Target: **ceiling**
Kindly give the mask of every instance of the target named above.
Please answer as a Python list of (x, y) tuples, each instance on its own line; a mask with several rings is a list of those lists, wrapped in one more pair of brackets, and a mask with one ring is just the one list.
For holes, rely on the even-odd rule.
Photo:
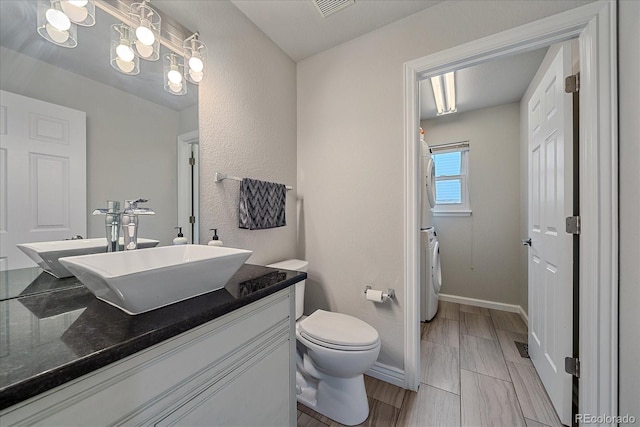
[(312, 0), (230, 0), (242, 12), (295, 62), (335, 46), (440, 3), (443, 0), (358, 0), (353, 4), (327, 17), (323, 18)]
[[(78, 45), (72, 49), (57, 46), (38, 35), (36, 29), (36, 1), (12, 1), (0, 0), (0, 45), (82, 76), (116, 88), (173, 110), (180, 111), (198, 103), (197, 86), (188, 83), (188, 95), (178, 96), (167, 93), (163, 87), (163, 68), (161, 59), (155, 62), (140, 60), (140, 74), (135, 76), (125, 75), (113, 69), (110, 64), (110, 26), (119, 21), (96, 7), (96, 24), (91, 27), (78, 27)], [(161, 49), (161, 55), (165, 53), (164, 45)]]
[[(109, 64), (109, 27), (115, 19), (96, 8), (96, 13), (101, 13), (95, 27), (78, 27), (79, 44), (75, 49), (60, 48), (42, 39), (35, 31), (35, 2), (13, 1), (0, 1), (0, 44), (82, 75), (176, 110), (181, 110), (197, 102), (197, 88), (189, 83), (190, 95), (182, 97), (170, 95), (162, 89), (162, 62), (141, 61), (141, 73), (137, 76), (126, 76), (112, 69)], [(439, 1), (409, 0), (356, 0), (355, 4), (323, 19), (312, 0), (230, 0), (295, 61), (299, 60), (342, 43), (439, 3)], [(546, 48), (466, 68), (456, 72), (457, 109), (461, 112), (519, 101), (527, 88), (545, 54)], [(437, 117), (429, 79), (420, 83), (421, 119)], [(34, 22), (33, 26), (25, 26), (24, 22)]]
[[(353, 4), (323, 19), (312, 0), (230, 0), (242, 12), (291, 58), (296, 62), (310, 56), (353, 39), (381, 27), (438, 4), (441, 1), (377, 0), (357, 0)], [(457, 111), (462, 112), (520, 101), (546, 53), (546, 48), (493, 61), (456, 71)], [(435, 103), (429, 79), (420, 83), (421, 115), (422, 120), (436, 117)]]
[[(484, 63), (456, 71), (455, 75), (457, 112), (460, 113), (520, 101), (546, 54), (547, 48), (536, 50)], [(429, 78), (420, 82), (421, 121), (437, 117), (433, 92)]]

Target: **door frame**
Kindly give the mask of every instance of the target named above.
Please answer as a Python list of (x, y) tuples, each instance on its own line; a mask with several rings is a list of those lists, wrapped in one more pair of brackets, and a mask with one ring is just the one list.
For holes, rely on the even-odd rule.
[[(190, 243), (199, 244), (199, 148), (199, 130), (195, 130), (178, 135), (177, 140), (177, 175), (178, 201), (177, 224), (183, 227), (183, 231)], [(193, 206), (195, 214), (195, 220), (193, 236), (191, 236), (191, 228), (188, 227), (191, 214), (191, 197), (193, 196)], [(193, 170), (194, 180), (192, 189), (192, 181), (191, 177), (192, 171), (188, 161), (193, 151), (196, 161)]]
[(579, 38), (581, 70), (579, 180), (582, 227), (580, 238), (580, 312), (592, 314), (580, 317), (579, 328), (581, 371), (579, 401), (581, 413), (617, 415), (618, 405), (618, 143), (616, 28), (616, 1), (602, 0), (408, 62), (404, 64), (404, 156), (405, 160), (404, 201), (405, 313), (404, 360), (405, 388), (418, 390), (420, 378), (419, 269), (419, 198), (420, 194), (418, 129), (420, 125), (419, 81), (432, 76), (495, 59), (547, 46), (574, 38)]

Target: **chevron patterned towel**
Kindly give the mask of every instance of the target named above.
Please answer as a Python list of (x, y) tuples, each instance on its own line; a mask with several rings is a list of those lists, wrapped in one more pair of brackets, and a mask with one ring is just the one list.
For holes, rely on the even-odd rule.
[(239, 228), (253, 230), (280, 227), (286, 225), (285, 211), (286, 197), (286, 185), (245, 178), (243, 178), (240, 189), (239, 212)]

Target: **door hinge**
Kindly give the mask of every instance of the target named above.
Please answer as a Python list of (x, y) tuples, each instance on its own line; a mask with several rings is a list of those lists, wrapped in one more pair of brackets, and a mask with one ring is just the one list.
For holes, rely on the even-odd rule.
[(566, 232), (570, 234), (572, 234), (579, 235), (581, 231), (581, 220), (580, 216), (572, 216), (566, 218)]
[(190, 157), (189, 160), (189, 165), (194, 166), (195, 164), (195, 159), (194, 157)]
[(189, 223), (191, 224), (195, 224), (196, 220), (195, 216), (190, 216), (189, 219)]
[(565, 82), (565, 92), (568, 93), (574, 93), (579, 92), (580, 86), (580, 73), (577, 73), (577, 74), (566, 77)]
[(565, 357), (565, 372), (574, 376), (577, 378), (580, 378), (580, 362), (578, 358), (569, 357)]

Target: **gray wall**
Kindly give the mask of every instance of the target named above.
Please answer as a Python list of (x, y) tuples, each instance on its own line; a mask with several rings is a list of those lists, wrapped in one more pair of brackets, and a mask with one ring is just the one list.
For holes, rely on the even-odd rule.
[(182, 134), (196, 130), (198, 130), (199, 126), (198, 121), (198, 107), (199, 106), (195, 105), (180, 111), (180, 122), (179, 133)]
[(200, 85), (199, 99), (200, 147), (200, 241), (205, 242), (211, 239), (209, 228), (218, 228), (218, 234), (226, 246), (249, 249), (254, 251), (249, 263), (263, 264), (295, 256), (296, 228), (296, 191), (289, 191), (287, 198), (287, 226), (268, 230), (242, 230), (238, 228), (238, 194), (240, 182), (227, 181), (217, 184), (213, 181), (215, 172), (279, 182), (296, 187), (296, 64), (230, 2), (216, 1), (159, 1), (154, 4), (189, 28), (199, 31), (201, 40), (207, 45), (208, 50), (206, 78)]
[(433, 222), (440, 242), (443, 283), (441, 292), (452, 295), (518, 305), (521, 280), (519, 254), (524, 250), (520, 244), (519, 218), (520, 181), (519, 144), (520, 119), (519, 102), (505, 105), (445, 116), (421, 122), (426, 141), (432, 147), (450, 142), (469, 140), (469, 193), (473, 215), (464, 217), (434, 216)]
[[(144, 197), (151, 201), (147, 204), (157, 212), (155, 216), (141, 218), (139, 236), (159, 239), (162, 245), (171, 244), (177, 219), (176, 140), (180, 122), (179, 112), (163, 107), (114, 88), (83, 77), (0, 46), (0, 88), (8, 91), (86, 112), (87, 116), (87, 209), (89, 214), (94, 208), (106, 206), (106, 200), (121, 200)], [(104, 237), (104, 217), (88, 215), (88, 237)]]
[(638, 306), (640, 302), (640, 139), (640, 84), (638, 80), (640, 73), (640, 26), (640, 2), (632, 0), (623, 0), (618, 3), (619, 33), (619, 103), (620, 183), (620, 313), (619, 337), (620, 341), (619, 364), (619, 399), (620, 415), (631, 414), (637, 419), (634, 425), (640, 426), (640, 365), (638, 361), (640, 354), (640, 311)]
[[(581, 1), (565, 1), (547, 2), (461, 1), (442, 3), (299, 62), (297, 67), (298, 95), (298, 190), (303, 203), (301, 208), (298, 241), (298, 254), (310, 261), (307, 310), (322, 307), (356, 316), (373, 325), (381, 334), (382, 344), (379, 362), (403, 369), (404, 325), (404, 306), (403, 183), (404, 179), (403, 116), (403, 66), (405, 62), (585, 4)], [(375, 305), (363, 299), (363, 289), (368, 283), (379, 289), (396, 288), (398, 299), (391, 304)]]

